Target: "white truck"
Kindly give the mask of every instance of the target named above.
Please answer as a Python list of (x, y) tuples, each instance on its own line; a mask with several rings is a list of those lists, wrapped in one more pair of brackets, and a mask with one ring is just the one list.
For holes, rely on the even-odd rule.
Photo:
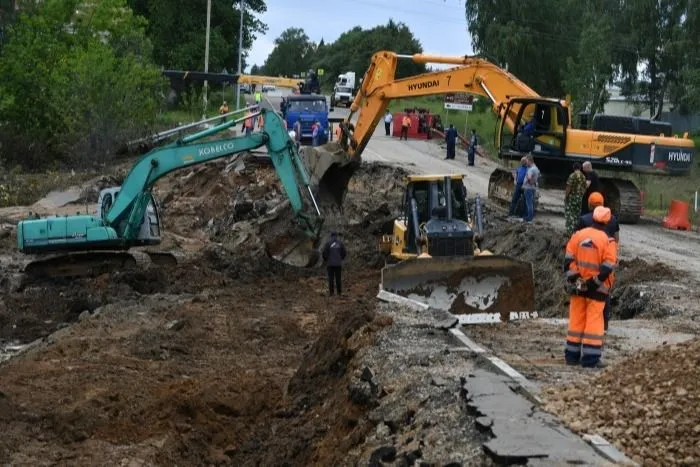
[(335, 83), (333, 92), (331, 96), (331, 107), (342, 105), (349, 108), (353, 100), (356, 86), (356, 76), (355, 72), (347, 72), (339, 75)]

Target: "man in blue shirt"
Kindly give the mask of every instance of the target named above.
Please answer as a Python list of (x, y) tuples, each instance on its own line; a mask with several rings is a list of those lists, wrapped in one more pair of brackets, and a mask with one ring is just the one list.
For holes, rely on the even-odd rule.
[(452, 123), (449, 127), (445, 133), (445, 139), (447, 147), (447, 152), (446, 159), (448, 160), (455, 159), (455, 150), (456, 144), (457, 132)]
[(514, 172), (515, 185), (512, 198), (511, 204), (509, 210), (509, 217), (513, 217), (517, 215), (515, 213), (517, 205), (520, 199), (524, 194), (522, 188), (525, 177), (527, 173), (526, 157), (521, 157), (520, 164)]

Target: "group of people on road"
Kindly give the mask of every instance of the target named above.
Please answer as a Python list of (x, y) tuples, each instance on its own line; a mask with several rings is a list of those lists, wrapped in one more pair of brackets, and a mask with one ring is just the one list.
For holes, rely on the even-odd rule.
[[(513, 173), (514, 183), (514, 188), (508, 215), (512, 219), (520, 219), (528, 224), (532, 224), (535, 214), (535, 203), (539, 186), (540, 171), (534, 161), (532, 154), (527, 154), (529, 155), (521, 157), (520, 164)], [(517, 216), (517, 208), (522, 198), (524, 201), (525, 207), (522, 216)]]

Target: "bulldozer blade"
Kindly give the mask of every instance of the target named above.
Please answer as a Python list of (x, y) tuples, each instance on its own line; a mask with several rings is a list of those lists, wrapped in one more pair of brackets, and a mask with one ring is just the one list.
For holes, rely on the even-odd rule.
[(338, 205), (342, 205), (350, 179), (361, 164), (359, 158), (350, 159), (339, 143), (328, 143), (322, 146), (312, 147), (305, 146), (301, 149), (300, 156), (309, 173), (311, 186), (318, 186), (317, 198), (320, 204), (332, 203)]
[(430, 307), (447, 311), (457, 315), (496, 314), (500, 316), (500, 321), (509, 321), (512, 312), (535, 312), (533, 268), (530, 263), (500, 255), (485, 255), (472, 257), (439, 257), (411, 259), (383, 268), (381, 285), (384, 290), (426, 304)]

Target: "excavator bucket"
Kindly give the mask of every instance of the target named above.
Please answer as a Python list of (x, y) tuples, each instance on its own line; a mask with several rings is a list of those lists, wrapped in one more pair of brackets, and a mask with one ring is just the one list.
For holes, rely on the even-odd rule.
[(343, 201), (350, 179), (360, 165), (359, 158), (350, 159), (347, 153), (338, 142), (332, 142), (321, 146), (313, 147), (303, 147), (300, 152), (300, 156), (306, 167), (310, 177), (311, 185), (318, 187), (317, 198), (320, 204), (326, 205), (331, 204), (341, 205)]
[(295, 233), (290, 231), (278, 237), (272, 242), (266, 243), (266, 251), (268, 256), (276, 260), (295, 267), (308, 268), (317, 266), (320, 262), (321, 256), (318, 249), (319, 239), (312, 239), (300, 233)]
[[(498, 255), (484, 255), (471, 257), (439, 257), (410, 259), (393, 265), (386, 266), (382, 271), (382, 288), (386, 291), (427, 304), (431, 307), (451, 312), (456, 315), (475, 315), (474, 322), (481, 322), (476, 318), (488, 315), (497, 315), (498, 321), (509, 321), (512, 312), (535, 312), (533, 268), (531, 264), (510, 257)], [(469, 322), (469, 316), (465, 317), (459, 321)]]
[(488, 194), (489, 199), (494, 201), (504, 206), (509, 206), (513, 195), (514, 183), (513, 175), (510, 171), (500, 168), (496, 168), (491, 174), (489, 179)]

